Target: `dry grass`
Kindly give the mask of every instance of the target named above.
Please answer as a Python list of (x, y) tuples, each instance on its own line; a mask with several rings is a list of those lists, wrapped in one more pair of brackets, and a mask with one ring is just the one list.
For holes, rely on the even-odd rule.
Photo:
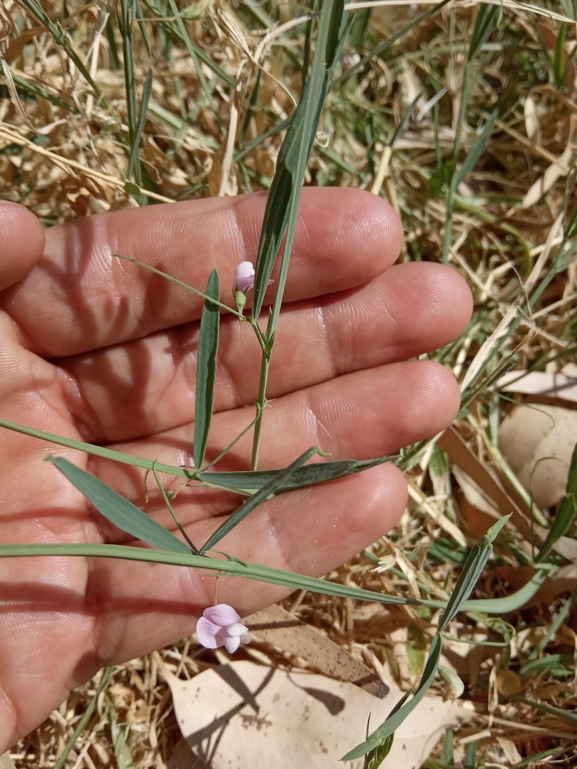
[[(481, 469), (505, 483), (514, 479), (495, 444), (498, 425), (512, 405), (490, 390), (491, 378), (504, 365), (557, 372), (575, 358), (577, 339), (577, 270), (566, 222), (575, 207), (575, 25), (570, 1), (533, 6), (504, 2), (493, 35), (471, 63), (466, 60), (477, 4), (455, 0), (379, 54), (374, 49), (428, 7), (399, 4), (374, 7), (367, 27), (346, 51), (345, 67), (374, 52), (357, 74), (339, 81), (330, 95), (310, 167), (309, 184), (360, 187), (387, 197), (404, 219), (407, 241), (401, 259), (438, 261), (448, 245), (447, 260), (467, 278), (475, 295), (475, 316), (467, 334), (437, 356), (455, 371), (469, 397), (456, 425)], [(274, 130), (290, 114), (300, 91), (304, 25), (290, 27), (303, 8), (278, 3), (175, 3), (177, 10), (192, 9), (180, 24), (169, 2), (142, 0), (133, 38), (136, 107), (150, 66), (155, 76), (133, 178), (126, 184), (135, 115), (128, 111), (121, 36), (110, 5), (73, 0), (41, 3), (53, 21), (58, 21), (101, 92), (100, 99), (68, 54), (20, 1), (5, 0), (0, 15), (0, 40), (5, 78), (0, 95), (0, 196), (25, 204), (49, 226), (79, 216), (138, 205), (269, 188), (283, 133)], [(524, 608), (493, 624), (484, 618), (462, 617), (452, 632), (478, 641), (511, 638), (508, 654), (500, 647), (459, 647), (465, 698), (473, 702), (478, 716), (457, 735), (455, 759), (461, 761), (468, 739), (477, 736), (480, 765), (510, 766), (547, 751), (551, 758), (535, 759), (534, 766), (571, 767), (577, 763), (575, 731), (577, 614), (573, 605), (577, 554), (573, 528), (554, 558), (566, 570)], [(442, 444), (450, 456), (431, 446), (408, 473), (412, 503), (395, 531), (330, 578), (396, 594), (444, 599), (452, 588), (469, 542), (488, 527), (492, 505), (473, 503), (454, 448)], [(154, 656), (112, 669), (109, 681), (66, 763), (66, 768), (114, 766), (113, 727), (126, 736), (134, 767), (164, 766), (179, 736), (168, 690)], [(386, 664), (404, 688), (410, 687), (424, 657), (420, 644), (429, 625), (429, 613), (406, 607), (357, 606), (348, 601), (303, 594), (284, 604), (377, 670)], [(98, 688), (98, 678), (76, 691), (41, 727), (13, 749), (16, 767), (52, 767)], [(479, 583), (478, 596), (499, 598), (526, 582), (532, 550), (526, 492), (504, 489), (520, 510), (516, 526)], [(449, 200), (447, 193), (459, 123), (463, 83), (467, 78), (471, 89), (456, 162), (462, 163), (480, 135), (477, 129), (496, 108), (500, 112), (478, 162)], [(165, 664), (185, 677), (218, 662), (216, 656), (187, 641), (160, 652)], [(542, 666), (524, 675), (522, 668), (540, 638)], [(259, 651), (286, 665), (304, 663), (263, 645)], [(563, 607), (569, 608), (560, 627), (547, 639), (547, 634)], [(547, 525), (556, 510), (539, 510), (537, 521)], [(525, 296), (541, 285), (542, 291), (530, 309)], [(450, 208), (451, 238), (446, 238), (447, 204)], [(447, 89), (435, 106), (429, 102), (443, 87)], [(258, 106), (250, 104), (259, 77)], [(546, 713), (536, 702), (558, 709)]]

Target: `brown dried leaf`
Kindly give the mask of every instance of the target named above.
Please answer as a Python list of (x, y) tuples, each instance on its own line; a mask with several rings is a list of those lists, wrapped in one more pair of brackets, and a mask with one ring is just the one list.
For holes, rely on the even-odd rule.
[(344, 649), (314, 628), (300, 620), (280, 606), (274, 605), (248, 616), (243, 620), (252, 635), (281, 649), (304, 659), (319, 671), (335, 678), (355, 684), (374, 696), (383, 697), (389, 689), (372, 670), (356, 659)]

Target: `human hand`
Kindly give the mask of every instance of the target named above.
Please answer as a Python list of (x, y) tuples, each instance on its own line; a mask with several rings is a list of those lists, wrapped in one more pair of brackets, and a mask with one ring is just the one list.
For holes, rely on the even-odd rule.
[[(255, 259), (266, 196), (258, 194), (138, 209), (91, 217), (45, 231), (31, 214), (17, 205), (0, 203), (3, 252), (0, 275), (0, 416), (4, 419), (177, 466), (191, 463), (194, 410), (195, 357), (202, 300), (133, 264), (114, 258), (115, 251), (148, 263), (202, 290), (213, 266), (220, 274), (224, 302), (231, 304), (232, 275), (239, 261)], [(403, 238), (397, 217), (383, 201), (368, 193), (341, 189), (305, 189), (271, 369), (260, 454), (262, 468), (285, 466), (314, 444), (331, 453), (330, 459), (376, 457), (437, 433), (453, 419), (459, 404), (458, 386), (446, 368), (429, 361), (406, 360), (452, 341), (467, 326), (472, 302), (466, 283), (452, 269), (427, 263), (392, 266)], [(215, 603), (215, 579), (188, 569), (115, 560), (54, 557), (0, 559), (0, 753), (34, 728), (78, 686), (104, 665), (134, 658), (191, 633), (204, 607)], [(312, 575), (322, 575), (346, 561), (394, 526), (406, 504), (406, 486), (400, 470), (387, 463), (342, 480), (277, 496), (259, 507), (221, 543), (224, 550), (242, 559)], [(102, 479), (170, 529), (175, 528), (158, 492), (146, 504), (141, 471), (0, 429), (0, 541), (4, 543), (129, 543), (129, 537), (103, 519), (51, 464), (40, 461), (50, 452), (65, 456)], [(229, 315), (222, 318), (215, 407), (207, 458), (214, 458), (253, 419), (261, 353), (250, 326)], [(210, 490), (182, 489), (173, 504), (192, 541), (203, 543), (237, 505), (239, 497)], [(277, 600), (288, 590), (245, 580), (220, 578), (217, 596), (244, 616)], [(238, 443), (217, 469), (247, 469), (250, 459), (249, 436)]]

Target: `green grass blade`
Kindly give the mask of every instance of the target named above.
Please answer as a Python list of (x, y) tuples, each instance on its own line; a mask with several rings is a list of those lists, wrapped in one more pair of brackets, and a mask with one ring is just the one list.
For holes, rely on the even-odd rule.
[(567, 709), (567, 710), (531, 700), (520, 695), (514, 695), (512, 699), (517, 702), (520, 702), (542, 713), (553, 715), (566, 721), (573, 724), (577, 724), (577, 714), (571, 710)]
[[(77, 114), (79, 110), (75, 105), (65, 101), (49, 91), (42, 88), (37, 85), (30, 83), (23, 77), (12, 71), (12, 78), (17, 89), (18, 94), (20, 95), (20, 90), (31, 95), (45, 99), (56, 106), (60, 107), (69, 112)], [(2, 63), (0, 61), (0, 75), (5, 76)]]
[(55, 41), (67, 54), (92, 88), (95, 94), (100, 100), (103, 107), (107, 107), (108, 103), (103, 95), (101, 90), (94, 80), (83, 62), (74, 49), (70, 40), (59, 23), (54, 23), (38, 1), (36, 0), (21, 0), (22, 3), (29, 11), (33, 15), (43, 24), (53, 37)]
[(472, 549), (467, 559), (444, 612), (439, 621), (438, 628), (439, 633), (443, 632), (465, 602), (473, 589), (481, 574), (492, 552), (492, 543), (511, 516), (504, 516), (490, 528), (480, 541)]
[(219, 280), (217, 272), (214, 268), (209, 277), (206, 292), (207, 297), (201, 318), (197, 362), (195, 405), (194, 440), (194, 463), (197, 470), (201, 468), (204, 461), (213, 408), (215, 389), (220, 317), (219, 308), (214, 302), (218, 302), (220, 298)]
[(129, 164), (127, 174), (129, 180), (132, 176), (137, 163), (140, 163), (139, 156), (139, 152), (140, 144), (146, 121), (149, 103), (153, 82), (153, 72), (149, 68), (146, 78), (142, 94), (140, 109), (131, 148), (129, 159)]
[(209, 538), (200, 550), (201, 554), (209, 550), (235, 527), (251, 512), (279, 488), (283, 481), (290, 478), (290, 476), (316, 454), (322, 453), (318, 447), (313, 447), (296, 459), (294, 462), (276, 475), (275, 478), (264, 485), (253, 495), (242, 504)]
[(481, 4), (478, 12), (470, 42), (467, 57), (468, 63), (472, 62), (488, 39), (494, 29), (499, 14), (501, 10), (499, 5), (485, 4)]
[(553, 524), (542, 546), (537, 558), (537, 562), (544, 560), (549, 554), (560, 537), (565, 535), (570, 528), (574, 521), (577, 508), (577, 444), (575, 444), (572, 454), (569, 471), (566, 489), (566, 493), (555, 516)]
[(95, 710), (100, 695), (108, 685), (112, 671), (112, 667), (108, 667), (103, 670), (100, 684), (95, 692), (77, 724), (71, 737), (67, 743), (54, 766), (54, 769), (61, 769), (65, 766), (67, 757), (75, 746), (76, 742), (91, 718)]
[(195, 45), (189, 35), (178, 8), (176, 4), (175, 0), (169, 0), (170, 10), (175, 16), (180, 38), (186, 46), (195, 68), (205, 96), (218, 122), (221, 122), (219, 118), (220, 114), (212, 96), (211, 90), (207, 81), (200, 63), (199, 50)]
[(135, 160), (133, 171), (136, 184), (141, 187), (142, 181), (142, 176), (137, 147), (135, 147), (135, 141), (137, 121), (136, 95), (134, 63), (133, 40), (134, 0), (120, 0), (121, 15), (117, 14), (120, 32), (122, 37), (123, 53), (123, 61), (128, 125), (129, 131), (129, 156), (134, 156)]
[(224, 83), (235, 89), (236, 84), (234, 78), (230, 76), (199, 46), (187, 35), (183, 35), (174, 23), (166, 20), (166, 16), (165, 9), (156, 5), (152, 0), (144, 0), (145, 5), (158, 19), (160, 25), (173, 37), (179, 40), (186, 46), (192, 46), (195, 55), (215, 73)]
[(466, 750), (465, 756), (463, 764), (463, 769), (475, 769), (476, 765), (477, 741), (475, 741), (468, 744)]
[(450, 766), (454, 766), (454, 753), (453, 749), (454, 733), (452, 729), (447, 729), (444, 736), (443, 743), (441, 751), (440, 760), (441, 762)]
[[(353, 66), (333, 81), (331, 85), (331, 90), (337, 90), (342, 84), (342, 83), (354, 75), (373, 59), (386, 51), (412, 30), (436, 14), (442, 8), (448, 4), (451, 0), (440, 0), (442, 1), (414, 19), (407, 25), (384, 41), (373, 48), (366, 56), (362, 57), (358, 63)], [(356, 13), (362, 12), (361, 8)]]
[(366, 754), (363, 769), (378, 769), (389, 754), (392, 748), (394, 740), (394, 735), (392, 735), (386, 739), (378, 746)]
[(486, 148), (488, 144), (492, 134), (493, 127), (499, 111), (495, 110), (491, 114), (484, 126), (481, 134), (471, 148), (461, 167), (455, 172), (452, 178), (452, 184), (455, 191), (459, 184), (463, 181), (476, 165)]
[(64, 458), (50, 456), (45, 459), (53, 463), (57, 468), (90, 502), (99, 512), (116, 526), (132, 536), (146, 543), (163, 550), (180, 553), (190, 553), (189, 547), (184, 543), (134, 505), (97, 478), (74, 465)]
[(150, 36), (148, 32), (147, 25), (146, 21), (144, 19), (141, 7), (138, 1), (135, 6), (136, 16), (139, 27), (146, 49), (148, 56), (152, 58), (153, 54)]
[(357, 746), (343, 757), (341, 761), (350, 761), (361, 757), (370, 751), (375, 749), (394, 733), (424, 697), (430, 686), (436, 674), (441, 654), (442, 646), (440, 635), (436, 634), (433, 639), (429, 652), (426, 665), (420, 682), (412, 698), (406, 703), (406, 695), (383, 723), (370, 735), (366, 741)]
[(566, 601), (553, 621), (546, 630), (531, 652), (528, 658), (528, 662), (537, 659), (540, 653), (545, 649), (552, 638), (554, 638), (560, 627), (564, 624), (567, 617), (571, 611), (574, 603), (577, 599), (577, 588), (576, 586)]

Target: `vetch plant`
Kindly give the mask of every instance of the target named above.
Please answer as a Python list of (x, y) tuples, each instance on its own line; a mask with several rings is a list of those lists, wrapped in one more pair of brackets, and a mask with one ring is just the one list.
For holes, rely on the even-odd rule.
[[(224, 559), (211, 556), (213, 548), (261, 504), (278, 494), (348, 476), (393, 459), (389, 456), (368, 460), (347, 459), (306, 464), (316, 456), (327, 456), (317, 447), (311, 447), (283, 469), (259, 470), (259, 449), (267, 396), (268, 378), (295, 232), (302, 185), (328, 87), (329, 77), (345, 39), (347, 24), (342, 1), (323, 0), (318, 18), (315, 55), (299, 102), (278, 157), (276, 173), (268, 196), (256, 264), (245, 260), (235, 270), (233, 295), (236, 309), (221, 302), (219, 277), (215, 269), (211, 272), (204, 292), (133, 258), (128, 259), (205, 299), (199, 330), (195, 391), (193, 467), (176, 467), (2, 420), (1, 427), (138, 468), (179, 478), (190, 488), (199, 486), (232, 492), (243, 499), (234, 512), (202, 543), (190, 541), (172, 506), (175, 496), (161, 488), (163, 499), (185, 540), (180, 539), (102, 481), (63, 458), (48, 458), (104, 518), (150, 548), (109, 544), (34, 544), (0, 545), (0, 558), (48, 555), (114, 558), (207, 570), (217, 575), (231, 576), (354, 599), (443, 610), (422, 678), (412, 695), (407, 694), (381, 726), (347, 756), (351, 759), (367, 754), (379, 755), (396, 728), (425, 695), (438, 670), (443, 632), (456, 613), (463, 610), (500, 614), (517, 609), (535, 594), (549, 573), (546, 565), (540, 565), (526, 587), (506, 598), (491, 600), (467, 600), (491, 552), (493, 542), (506, 520), (493, 527), (467, 561), (456, 589), (449, 602), (387, 595), (243, 561), (231, 554)], [(206, 456), (215, 397), (221, 311), (228, 312), (251, 325), (261, 354), (260, 373), (254, 418), (215, 459), (207, 463)], [(232, 653), (249, 640), (239, 614), (228, 604), (218, 604), (205, 610), (197, 625), (198, 642), (210, 649), (225, 646)], [(223, 473), (213, 468), (250, 429), (254, 429), (250, 468)], [(277, 268), (274, 298), (266, 319), (261, 317), (267, 289), (272, 283), (271, 274)], [(252, 313), (243, 315), (249, 290), (254, 290)], [(139, 135), (137, 116), (132, 108), (131, 138)], [(420, 446), (400, 459), (401, 466), (413, 461)], [(362, 61), (346, 70), (349, 77)], [(135, 178), (140, 166), (133, 167)]]

